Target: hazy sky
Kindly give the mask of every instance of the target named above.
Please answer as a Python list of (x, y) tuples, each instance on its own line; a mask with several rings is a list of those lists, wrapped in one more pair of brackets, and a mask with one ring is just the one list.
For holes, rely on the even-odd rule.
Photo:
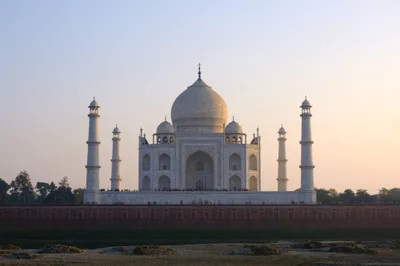
[(314, 143), (315, 187), (343, 189), (348, 188), (364, 188), (374, 193), (381, 187), (400, 187), (400, 1), (368, 0), (336, 1), (221, 1), (98, 1), (39, 1), (1, 0), (0, 6), (0, 176), (10, 182), (21, 170), (27, 170), (34, 184), (38, 181), (57, 181), (67, 175), (73, 188), (85, 186), (88, 124), (87, 107), (94, 95), (101, 105), (100, 130), (101, 188), (110, 187), (112, 135), (111, 131), (117, 123), (122, 132), (121, 151), (123, 188), (137, 188), (138, 135), (140, 127), (150, 136), (165, 116), (170, 117), (170, 109), (175, 98), (197, 79), (197, 63), (202, 62), (203, 79), (225, 99), (230, 113), (250, 136), (259, 125), (262, 138), (262, 189), (276, 190), (277, 164), (277, 131), (282, 123), (288, 132), (287, 146), (289, 190), (300, 187), (300, 105), (306, 94), (313, 105), (312, 132)]

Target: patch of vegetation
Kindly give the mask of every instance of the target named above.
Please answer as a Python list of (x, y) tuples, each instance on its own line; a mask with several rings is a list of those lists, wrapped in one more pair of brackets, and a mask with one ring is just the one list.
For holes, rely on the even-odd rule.
[(280, 255), (281, 253), (281, 252), (279, 248), (273, 248), (266, 245), (246, 245), (242, 248), (247, 248), (251, 251), (247, 254), (252, 255), (261, 256)]
[(11, 252), (12, 254), (12, 250), (0, 250), (0, 257), (2, 257), (10, 254)]
[(139, 246), (135, 247), (132, 253), (134, 255), (144, 255), (151, 256), (158, 255), (156, 256), (163, 255), (172, 255), (176, 254), (175, 250), (172, 249), (164, 246), (150, 245), (142, 245), (144, 246)]
[(376, 250), (374, 250), (362, 245), (358, 245), (353, 243), (346, 243), (344, 244), (334, 245), (330, 247), (329, 248), (327, 251), (330, 252), (351, 253), (356, 254), (378, 254), (380, 253)]
[(3, 257), (10, 259), (34, 259), (39, 257), (41, 255), (35, 254), (24, 252), (13, 252)]
[(82, 250), (74, 246), (70, 246), (57, 244), (55, 245), (47, 245), (38, 251), (38, 253), (83, 253), (87, 251), (83, 250)]
[(306, 249), (310, 249), (314, 251), (327, 252), (345, 253), (362, 254), (379, 254), (379, 252), (368, 247), (361, 242), (337, 243), (324, 243), (317, 241), (305, 241), (307, 242), (297, 243), (292, 246), (294, 248)]
[(1, 249), (4, 250), (20, 250), (22, 249), (18, 246), (10, 244), (5, 245), (1, 246)]
[(322, 248), (327, 246), (328, 245), (324, 245), (322, 242), (316, 241), (312, 241), (308, 240), (308, 241), (293, 244), (292, 248), (309, 249)]

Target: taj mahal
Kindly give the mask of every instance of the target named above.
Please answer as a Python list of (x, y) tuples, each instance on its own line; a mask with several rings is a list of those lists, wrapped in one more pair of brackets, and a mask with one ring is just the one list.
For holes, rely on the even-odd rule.
[(98, 102), (94, 99), (89, 106), (89, 131), (88, 142), (86, 188), (84, 195), (84, 204), (281, 204), (316, 204), (316, 195), (314, 187), (311, 128), (311, 105), (307, 98), (301, 103), (301, 160), (300, 169), (301, 189), (294, 191), (287, 191), (286, 156), (286, 132), (283, 126), (278, 130), (277, 191), (261, 191), (261, 138), (258, 127), (255, 134), (248, 136), (240, 125), (234, 118), (228, 123), (228, 108), (223, 98), (202, 80), (200, 65), (197, 80), (176, 98), (171, 109), (171, 123), (166, 119), (157, 127), (156, 132), (149, 139), (141, 128), (138, 138), (138, 191), (132, 191), (121, 187), (119, 146), (121, 140), (119, 127), (113, 129), (110, 189), (100, 189), (99, 184), (100, 173), (99, 154), (100, 141), (98, 127), (100, 115)]

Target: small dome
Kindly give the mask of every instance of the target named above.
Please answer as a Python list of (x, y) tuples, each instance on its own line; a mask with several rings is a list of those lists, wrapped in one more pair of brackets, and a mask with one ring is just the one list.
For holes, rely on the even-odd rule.
[(235, 121), (234, 120), (228, 124), (225, 129), (225, 133), (228, 134), (243, 134), (243, 130), (241, 126)]
[(117, 124), (112, 133), (114, 134), (118, 134), (121, 133), (118, 127), (117, 128)]
[(165, 120), (165, 121), (162, 122), (157, 128), (156, 134), (174, 134), (174, 128), (172, 124)]
[(282, 134), (286, 133), (285, 129), (283, 127), (283, 125), (282, 125), (278, 132), (278, 133)]
[(308, 107), (312, 107), (310, 103), (307, 99), (307, 96), (304, 101), (302, 103), (301, 107), (304, 108)]
[(94, 97), (89, 106), (90, 107), (98, 107), (99, 108), (100, 107), (98, 103), (95, 99)]

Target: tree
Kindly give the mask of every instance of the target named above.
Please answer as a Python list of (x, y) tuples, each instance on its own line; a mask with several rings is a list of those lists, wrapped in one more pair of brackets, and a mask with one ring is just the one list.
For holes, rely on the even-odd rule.
[(321, 188), (323, 189), (314, 189), (316, 190), (317, 198), (318, 202), (324, 204), (331, 204), (332, 202), (332, 200), (329, 194), (329, 191), (325, 189)]
[(342, 202), (347, 204), (351, 204), (354, 203), (355, 197), (355, 193), (350, 189), (346, 189), (343, 193), (339, 193), (339, 197)]
[(84, 204), (83, 203), (83, 195), (85, 190), (81, 188), (79, 188), (74, 190), (73, 189), (73, 193), (75, 197), (75, 204), (80, 205)]
[(70, 188), (62, 186), (61, 186), (53, 193), (48, 195), (46, 198), (43, 203), (45, 204), (54, 205), (74, 205), (76, 201), (75, 197)]
[(50, 194), (54, 193), (57, 189), (57, 186), (53, 183), (55, 182), (51, 182), (49, 186), (49, 194)]
[(5, 181), (1, 178), (0, 179), (0, 204), (6, 204), (8, 197), (8, 193), (7, 193), (10, 188), (10, 185)]
[(58, 204), (62, 205), (75, 204), (76, 198), (75, 200), (75, 196), (72, 192), (72, 190), (69, 186), (68, 179), (65, 175), (59, 183), (60, 186), (56, 189), (54, 190), (55, 186), (54, 183), (50, 184), (52, 191), (46, 198), (43, 203), (46, 204)]
[(368, 190), (362, 189), (358, 189), (356, 192), (356, 198), (358, 203), (372, 203), (373, 201), (373, 197), (366, 191)]
[(64, 176), (59, 183), (59, 186), (62, 187), (71, 187), (69, 186), (68, 177), (66, 176)]
[(17, 176), (10, 184), (11, 188), (11, 199), (13, 203), (26, 204), (30, 204), (34, 203), (35, 199), (35, 195), (29, 174), (25, 171), (21, 171)]
[(41, 202), (50, 194), (50, 184), (49, 184), (45, 182), (37, 182), (36, 186), (35, 187), (39, 196), (38, 197), (38, 201)]
[(389, 195), (391, 196), (392, 202), (399, 202), (400, 200), (400, 188), (391, 188), (389, 191)]
[(329, 195), (331, 198), (332, 203), (337, 203), (339, 200), (339, 194), (335, 189), (331, 188), (328, 191)]

